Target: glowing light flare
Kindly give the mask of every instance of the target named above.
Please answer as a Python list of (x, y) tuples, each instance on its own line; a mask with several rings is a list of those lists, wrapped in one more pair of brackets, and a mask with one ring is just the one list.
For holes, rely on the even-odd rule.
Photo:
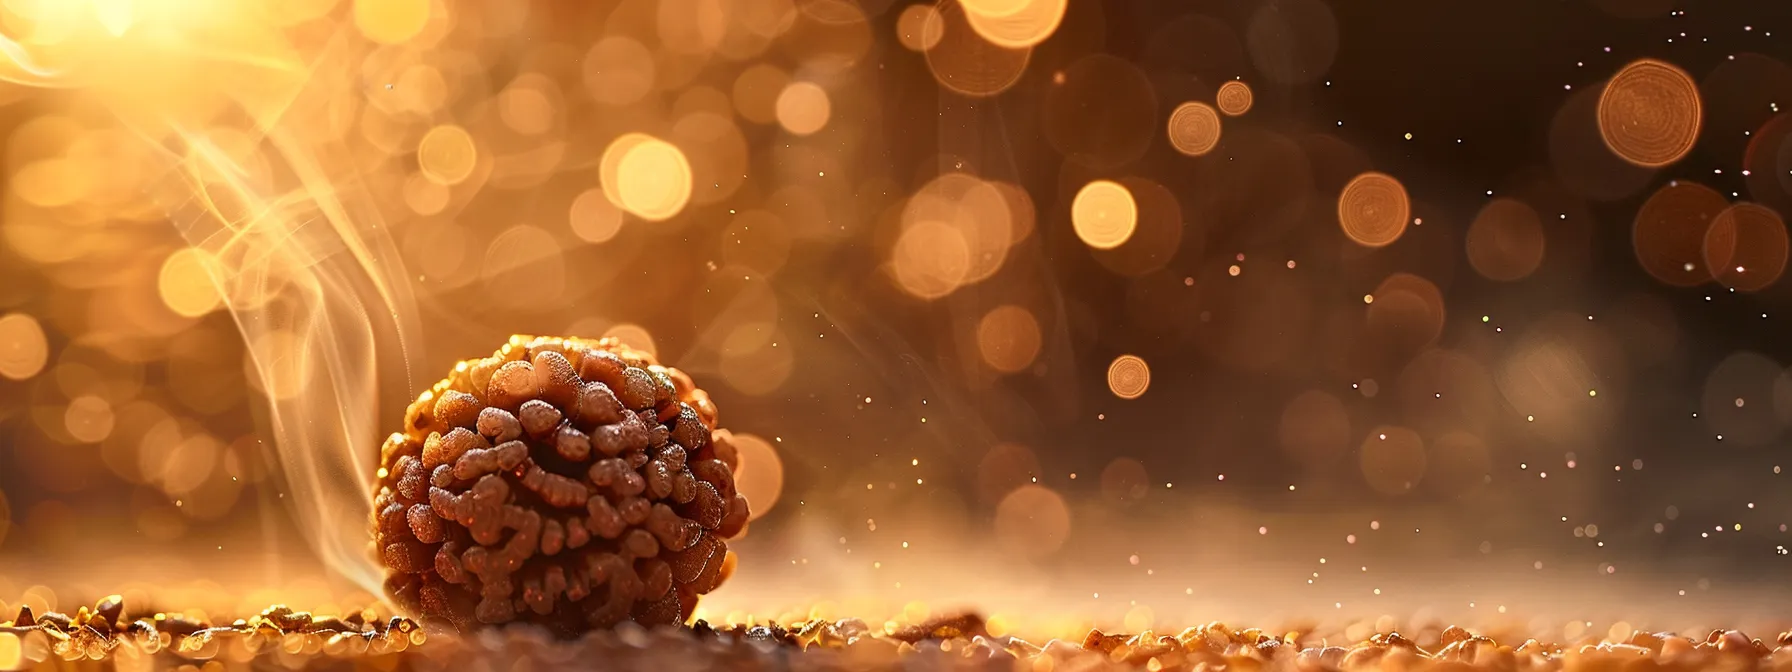
[(1773, 209), (1752, 203), (1737, 203), (1726, 208), (1713, 220), (1704, 237), (1703, 256), (1706, 266), (1720, 283), (1740, 291), (1758, 291), (1767, 288), (1777, 281), (1785, 270), (1788, 254), (1788, 236), (1785, 224)]
[(740, 468), (735, 472), (737, 490), (748, 500), (752, 520), (756, 520), (772, 510), (778, 502), (784, 486), (784, 467), (781, 459), (771, 443), (757, 436), (749, 434), (730, 434), (729, 439), (738, 451)]
[(184, 247), (174, 251), (165, 258), (158, 273), (157, 288), (163, 303), (176, 314), (189, 318), (202, 316), (218, 308), (223, 301), (212, 276), (217, 272), (216, 264), (205, 251), (196, 248)]
[(1249, 85), (1244, 82), (1236, 80), (1226, 82), (1220, 86), (1216, 94), (1216, 105), (1221, 112), (1229, 116), (1241, 116), (1250, 110), (1254, 102), (1254, 94)]
[(1128, 354), (1118, 357), (1110, 363), (1106, 376), (1108, 388), (1116, 397), (1129, 400), (1141, 397), (1148, 389), (1151, 377), (1148, 365), (1143, 358)]
[(984, 362), (997, 371), (1004, 373), (1014, 373), (1026, 370), (1034, 362), (1041, 348), (1042, 338), (1037, 320), (1028, 309), (1014, 305), (1002, 305), (987, 312), (979, 322), (976, 329), (978, 348)]
[(1346, 184), (1338, 199), (1337, 214), (1344, 233), (1355, 242), (1366, 247), (1383, 247), (1396, 241), (1403, 233), (1411, 218), (1411, 207), (1406, 191), (1401, 183), (1393, 177), (1377, 172), (1364, 172)]
[(1222, 129), (1220, 117), (1212, 107), (1200, 102), (1190, 101), (1179, 105), (1171, 114), (1167, 123), (1168, 138), (1173, 148), (1187, 156), (1201, 156), (1212, 150), (1220, 140)]
[(1138, 208), (1130, 191), (1120, 183), (1108, 180), (1096, 180), (1084, 185), (1075, 196), (1071, 205), (1071, 218), (1073, 227), (1079, 239), (1092, 248), (1103, 250), (1114, 249), (1125, 243), (1133, 234), (1137, 226)]
[(1072, 525), (1069, 509), (1060, 495), (1047, 487), (1028, 483), (1008, 493), (997, 506), (994, 526), (997, 538), (1006, 549), (1019, 556), (1030, 558), (1042, 558), (1057, 552), (1068, 539)]
[(367, 39), (383, 44), (402, 44), (419, 35), (427, 25), (431, 14), (431, 0), (353, 0), (353, 16), (356, 27)]
[(670, 143), (645, 134), (631, 133), (619, 137), (606, 148), (601, 159), (600, 177), (603, 193), (616, 206), (645, 220), (662, 221), (678, 214), (691, 199), (692, 181), (691, 167), (682, 151)]
[(1112, 249), (1092, 249), (1092, 254), (1102, 265), (1113, 272), (1132, 277), (1138, 277), (1163, 268), (1181, 251), (1185, 228), (1198, 237), (1202, 233), (1185, 219), (1179, 200), (1168, 188), (1143, 177), (1129, 176), (1118, 181), (1133, 198), (1136, 211), (1134, 231), (1123, 243)]
[(13, 380), (24, 380), (36, 375), (44, 368), (48, 360), (49, 350), (46, 335), (38, 321), (32, 316), (22, 313), (10, 313), (0, 317), (0, 376)]
[(1485, 278), (1498, 281), (1516, 281), (1529, 276), (1543, 261), (1546, 242), (1542, 222), (1537, 212), (1524, 202), (1506, 198), (1496, 198), (1481, 208), (1470, 225), (1465, 242), (1470, 265)]
[(827, 123), (831, 114), (831, 105), (827, 92), (818, 85), (808, 82), (792, 82), (779, 93), (775, 103), (775, 114), (780, 125), (789, 133), (799, 136), (810, 135), (822, 129)]
[(470, 133), (460, 126), (449, 124), (434, 127), (418, 142), (417, 157), (420, 172), (430, 180), (446, 186), (459, 184), (471, 175), (477, 163), (478, 155), (474, 140)]
[(1674, 163), (1690, 152), (1698, 137), (1703, 117), (1703, 107), (1697, 84), (1690, 75), (1674, 65), (1654, 59), (1642, 59), (1626, 65), (1607, 82), (1598, 102), (1598, 126), (1604, 142), (1612, 152), (1627, 161), (1640, 167), (1657, 168)]
[(1704, 249), (1708, 232), (1712, 224), (1729, 206), (1727, 199), (1715, 190), (1687, 180), (1676, 180), (1663, 186), (1646, 200), (1638, 210), (1633, 225), (1633, 247), (1638, 261), (1642, 268), (1658, 280), (1673, 286), (1686, 287), (1695, 286), (1712, 278), (1712, 269), (1705, 265)]
[(1427, 457), (1425, 446), (1418, 433), (1408, 428), (1384, 425), (1371, 430), (1359, 446), (1360, 467), (1365, 480), (1372, 490), (1383, 495), (1398, 495), (1410, 492), (1416, 488), (1426, 473)]
[(978, 35), (993, 44), (1011, 49), (1031, 48), (1048, 39), (1060, 26), (1065, 16), (1068, 0), (958, 0), (963, 8), (967, 22)]

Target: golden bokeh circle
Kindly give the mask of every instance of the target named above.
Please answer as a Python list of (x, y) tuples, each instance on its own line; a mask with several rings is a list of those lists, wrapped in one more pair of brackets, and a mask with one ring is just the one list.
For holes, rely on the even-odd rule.
[(609, 200), (600, 188), (590, 188), (575, 197), (570, 207), (569, 216), (570, 227), (577, 237), (589, 243), (604, 243), (610, 241), (620, 232), (624, 216), (622, 210)]
[(924, 52), (938, 44), (942, 36), (943, 24), (938, 11), (932, 4), (918, 3), (907, 6), (898, 17), (896, 28), (898, 41), (905, 47), (915, 52)]
[(1683, 158), (1694, 146), (1702, 126), (1703, 108), (1697, 83), (1686, 72), (1671, 64), (1656, 59), (1642, 59), (1626, 65), (1607, 82), (1598, 102), (1598, 126), (1605, 144), (1618, 156), (1638, 166), (1656, 168), (1671, 164)]
[(1396, 179), (1386, 174), (1370, 171), (1359, 175), (1346, 184), (1339, 197), (1337, 212), (1344, 233), (1355, 242), (1366, 247), (1382, 247), (1393, 243), (1403, 234), (1411, 217), (1410, 203), (1403, 185)]
[(1150, 383), (1150, 370), (1144, 359), (1134, 355), (1127, 354), (1114, 359), (1108, 368), (1106, 377), (1109, 390), (1116, 396), (1123, 399), (1137, 399), (1146, 392)]
[(994, 96), (1012, 87), (1023, 76), (1032, 54), (1031, 48), (1012, 49), (990, 42), (978, 34), (969, 22), (967, 12), (956, 2), (947, 1), (937, 6), (936, 18), (927, 25), (937, 25), (938, 38), (924, 51), (925, 61), (936, 82), (945, 88), (963, 95), (974, 97)]
[(1639, 263), (1655, 279), (1673, 286), (1692, 287), (1712, 279), (1712, 269), (1705, 265), (1704, 250), (1707, 235), (1712, 223), (1728, 206), (1728, 200), (1720, 193), (1706, 186), (1685, 180), (1675, 180), (1663, 186), (1639, 207), (1633, 225), (1633, 247)]
[(1755, 203), (1737, 203), (1726, 208), (1713, 220), (1704, 237), (1703, 256), (1714, 277), (1724, 285), (1741, 291), (1758, 291), (1768, 287), (1778, 280), (1784, 271), (1788, 260), (1788, 234), (1784, 222), (1774, 210)]
[(978, 35), (992, 44), (1011, 49), (1031, 48), (1046, 40), (1058, 29), (1065, 16), (1068, 0), (958, 0), (964, 9), (967, 22)]
[(948, 223), (932, 220), (924, 220), (905, 227), (892, 250), (891, 269), (899, 286), (908, 293), (922, 299), (936, 299), (950, 294), (965, 282), (970, 272), (972, 263), (970, 245), (961, 230)]
[(1241, 116), (1250, 110), (1254, 102), (1254, 93), (1248, 84), (1237, 80), (1226, 81), (1219, 88), (1216, 95), (1216, 105), (1221, 112), (1229, 116)]
[(1137, 227), (1138, 209), (1130, 191), (1120, 183), (1108, 180), (1097, 180), (1088, 183), (1078, 191), (1071, 204), (1071, 217), (1074, 230), (1080, 240), (1092, 248), (1105, 250), (1119, 247), (1131, 237)]
[(1470, 225), (1465, 241), (1468, 258), (1472, 267), (1482, 276), (1495, 281), (1515, 281), (1528, 276), (1538, 268), (1544, 258), (1546, 242), (1542, 222), (1537, 212), (1524, 202), (1506, 198), (1496, 198), (1481, 208)]
[(175, 313), (184, 317), (199, 317), (217, 308), (223, 302), (212, 276), (219, 270), (209, 254), (197, 248), (185, 247), (176, 250), (164, 259), (158, 274), (157, 289), (164, 304)]
[(431, 0), (353, 0), (353, 17), (356, 26), (364, 36), (373, 41), (384, 44), (398, 44), (406, 42), (420, 34), (427, 25), (431, 12)]
[(1013, 305), (1003, 305), (990, 310), (979, 322), (976, 333), (979, 350), (984, 362), (997, 371), (1005, 373), (1013, 373), (1025, 370), (1034, 362), (1041, 348), (1042, 338), (1037, 320), (1030, 311), (1022, 307)]
[(420, 171), (428, 179), (442, 185), (456, 185), (468, 178), (473, 171), (477, 160), (477, 152), (474, 140), (468, 131), (458, 125), (444, 124), (433, 128), (423, 137), (418, 146), (417, 157)]
[(641, 133), (629, 133), (618, 138), (605, 148), (600, 165), (600, 182), (604, 194), (614, 205), (645, 220), (661, 221), (671, 218), (683, 210), (691, 198), (693, 179), (691, 165), (678, 147), (666, 141)]
[(775, 103), (775, 112), (780, 126), (793, 135), (806, 136), (821, 130), (827, 123), (831, 114), (831, 106), (829, 96), (823, 88), (811, 82), (792, 82), (783, 89)]
[(46, 335), (38, 321), (32, 316), (22, 313), (0, 314), (0, 377), (16, 380), (24, 380), (35, 375), (43, 369), (47, 362), (49, 353)]
[(1191, 101), (1180, 104), (1170, 115), (1167, 125), (1167, 132), (1170, 143), (1178, 152), (1191, 156), (1204, 155), (1213, 149), (1221, 137), (1221, 120), (1214, 108), (1200, 102)]
[(731, 434), (730, 438), (738, 453), (740, 468), (735, 472), (737, 490), (749, 501), (750, 519), (757, 519), (772, 510), (778, 501), (785, 483), (784, 468), (782, 461), (774, 447), (764, 439), (753, 434)]
[(997, 538), (1009, 551), (1025, 557), (1035, 558), (1047, 556), (1059, 550), (1068, 539), (1071, 529), (1070, 512), (1062, 497), (1047, 487), (1035, 484), (1026, 484), (1008, 493), (997, 506), (994, 525)]

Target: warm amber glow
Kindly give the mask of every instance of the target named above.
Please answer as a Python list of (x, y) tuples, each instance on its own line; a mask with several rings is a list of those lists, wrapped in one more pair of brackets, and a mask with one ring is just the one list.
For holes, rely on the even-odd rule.
[(1606, 145), (1618, 156), (1638, 166), (1659, 167), (1674, 163), (1690, 152), (1699, 135), (1703, 117), (1703, 107), (1697, 84), (1689, 74), (1674, 65), (1654, 59), (1643, 59), (1628, 64), (1609, 80), (1598, 101), (1598, 126)]
[(32, 377), (42, 370), (48, 359), (48, 345), (44, 331), (38, 321), (28, 314), (12, 313), (0, 316), (0, 376), (14, 380), (22, 380)]
[(1118, 357), (1108, 366), (1107, 377), (1108, 387), (1113, 394), (1123, 399), (1136, 399), (1146, 392), (1150, 383), (1150, 370), (1144, 359), (1131, 354)]
[(1190, 156), (1199, 156), (1211, 151), (1221, 137), (1221, 122), (1219, 116), (1212, 107), (1203, 103), (1190, 101), (1183, 103), (1174, 110), (1169, 118), (1167, 127), (1168, 137), (1172, 145), (1177, 151)]
[(1137, 224), (1138, 210), (1131, 193), (1121, 184), (1107, 180), (1098, 180), (1086, 184), (1076, 195), (1071, 206), (1071, 216), (1073, 227), (1078, 237), (1088, 246), (1098, 249), (1113, 249), (1123, 244), (1132, 236)]
[(831, 107), (827, 92), (818, 85), (808, 82), (793, 82), (784, 88), (777, 98), (775, 105), (776, 116), (780, 125), (787, 131), (795, 135), (804, 136), (817, 132), (827, 124), (831, 113)]
[(417, 157), (420, 171), (430, 180), (443, 185), (455, 185), (463, 181), (473, 172), (477, 159), (477, 152), (473, 138), (464, 128), (451, 124), (434, 127), (423, 137), (418, 146)]
[(1368, 172), (1357, 176), (1346, 185), (1339, 197), (1337, 210), (1340, 223), (1345, 234), (1359, 244), (1369, 247), (1381, 247), (1391, 244), (1402, 235), (1410, 218), (1410, 204), (1404, 187), (1393, 177), (1377, 172)]
[(1231, 80), (1221, 85), (1216, 94), (1216, 104), (1219, 110), (1229, 116), (1241, 116), (1250, 110), (1254, 101), (1254, 95), (1252, 89), (1243, 81)]
[(927, 66), (940, 86), (966, 96), (983, 97), (996, 95), (1014, 86), (1025, 72), (1033, 51), (1029, 48), (1007, 48), (992, 42), (978, 33), (970, 22), (968, 13), (956, 2), (947, 1), (937, 6), (939, 37), (936, 43), (924, 52)]
[(1032, 313), (1024, 308), (1012, 305), (997, 306), (984, 315), (978, 324), (976, 334), (980, 353), (984, 361), (995, 370), (1006, 373), (1020, 372), (1031, 366), (1041, 348), (1041, 335), (1038, 323)]
[(690, 200), (692, 187), (691, 167), (681, 150), (672, 144), (644, 134), (632, 133), (618, 138), (606, 148), (601, 161), (601, 182), (604, 194), (613, 204), (630, 213), (650, 221), (661, 221), (677, 215)]

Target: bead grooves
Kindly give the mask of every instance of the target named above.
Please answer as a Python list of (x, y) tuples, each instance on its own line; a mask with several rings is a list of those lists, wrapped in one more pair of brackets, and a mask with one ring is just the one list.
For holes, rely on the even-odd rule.
[(698, 597), (717, 588), (732, 571), (734, 561), (723, 540), (739, 533), (748, 518), (747, 503), (733, 485), (738, 456), (725, 430), (716, 430), (716, 407), (687, 376), (617, 342), (517, 336), (491, 357), (463, 362), (406, 410), (403, 432), (392, 434), (382, 446), (373, 520), (375, 554), (388, 570), (385, 589), (398, 605), (421, 620), (445, 623), (463, 631), (508, 622), (532, 622), (566, 636), (631, 620), (647, 625), (682, 623), (690, 618)]

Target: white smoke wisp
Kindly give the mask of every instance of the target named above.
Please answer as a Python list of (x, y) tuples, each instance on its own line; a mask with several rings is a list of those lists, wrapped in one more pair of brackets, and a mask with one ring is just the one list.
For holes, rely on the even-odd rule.
[(359, 66), (372, 48), (352, 28), (325, 19), (285, 16), (240, 2), (183, 2), (172, 5), (138, 2), (136, 14), (115, 11), (117, 3), (97, 3), (52, 43), (0, 36), (0, 80), (23, 86), (63, 89), (73, 105), (101, 106), (146, 144), (165, 177), (151, 182), (149, 197), (166, 208), (171, 222), (203, 261), (247, 346), (256, 383), (268, 401), (261, 419), (285, 480), (282, 492), (310, 545), (330, 569), (377, 596), (381, 575), (369, 548), (373, 473), (377, 465), (381, 408), (400, 408), (413, 392), (417, 314), (407, 274), (367, 178), (393, 168), (392, 158), (355, 144), (351, 129), (364, 95)]

